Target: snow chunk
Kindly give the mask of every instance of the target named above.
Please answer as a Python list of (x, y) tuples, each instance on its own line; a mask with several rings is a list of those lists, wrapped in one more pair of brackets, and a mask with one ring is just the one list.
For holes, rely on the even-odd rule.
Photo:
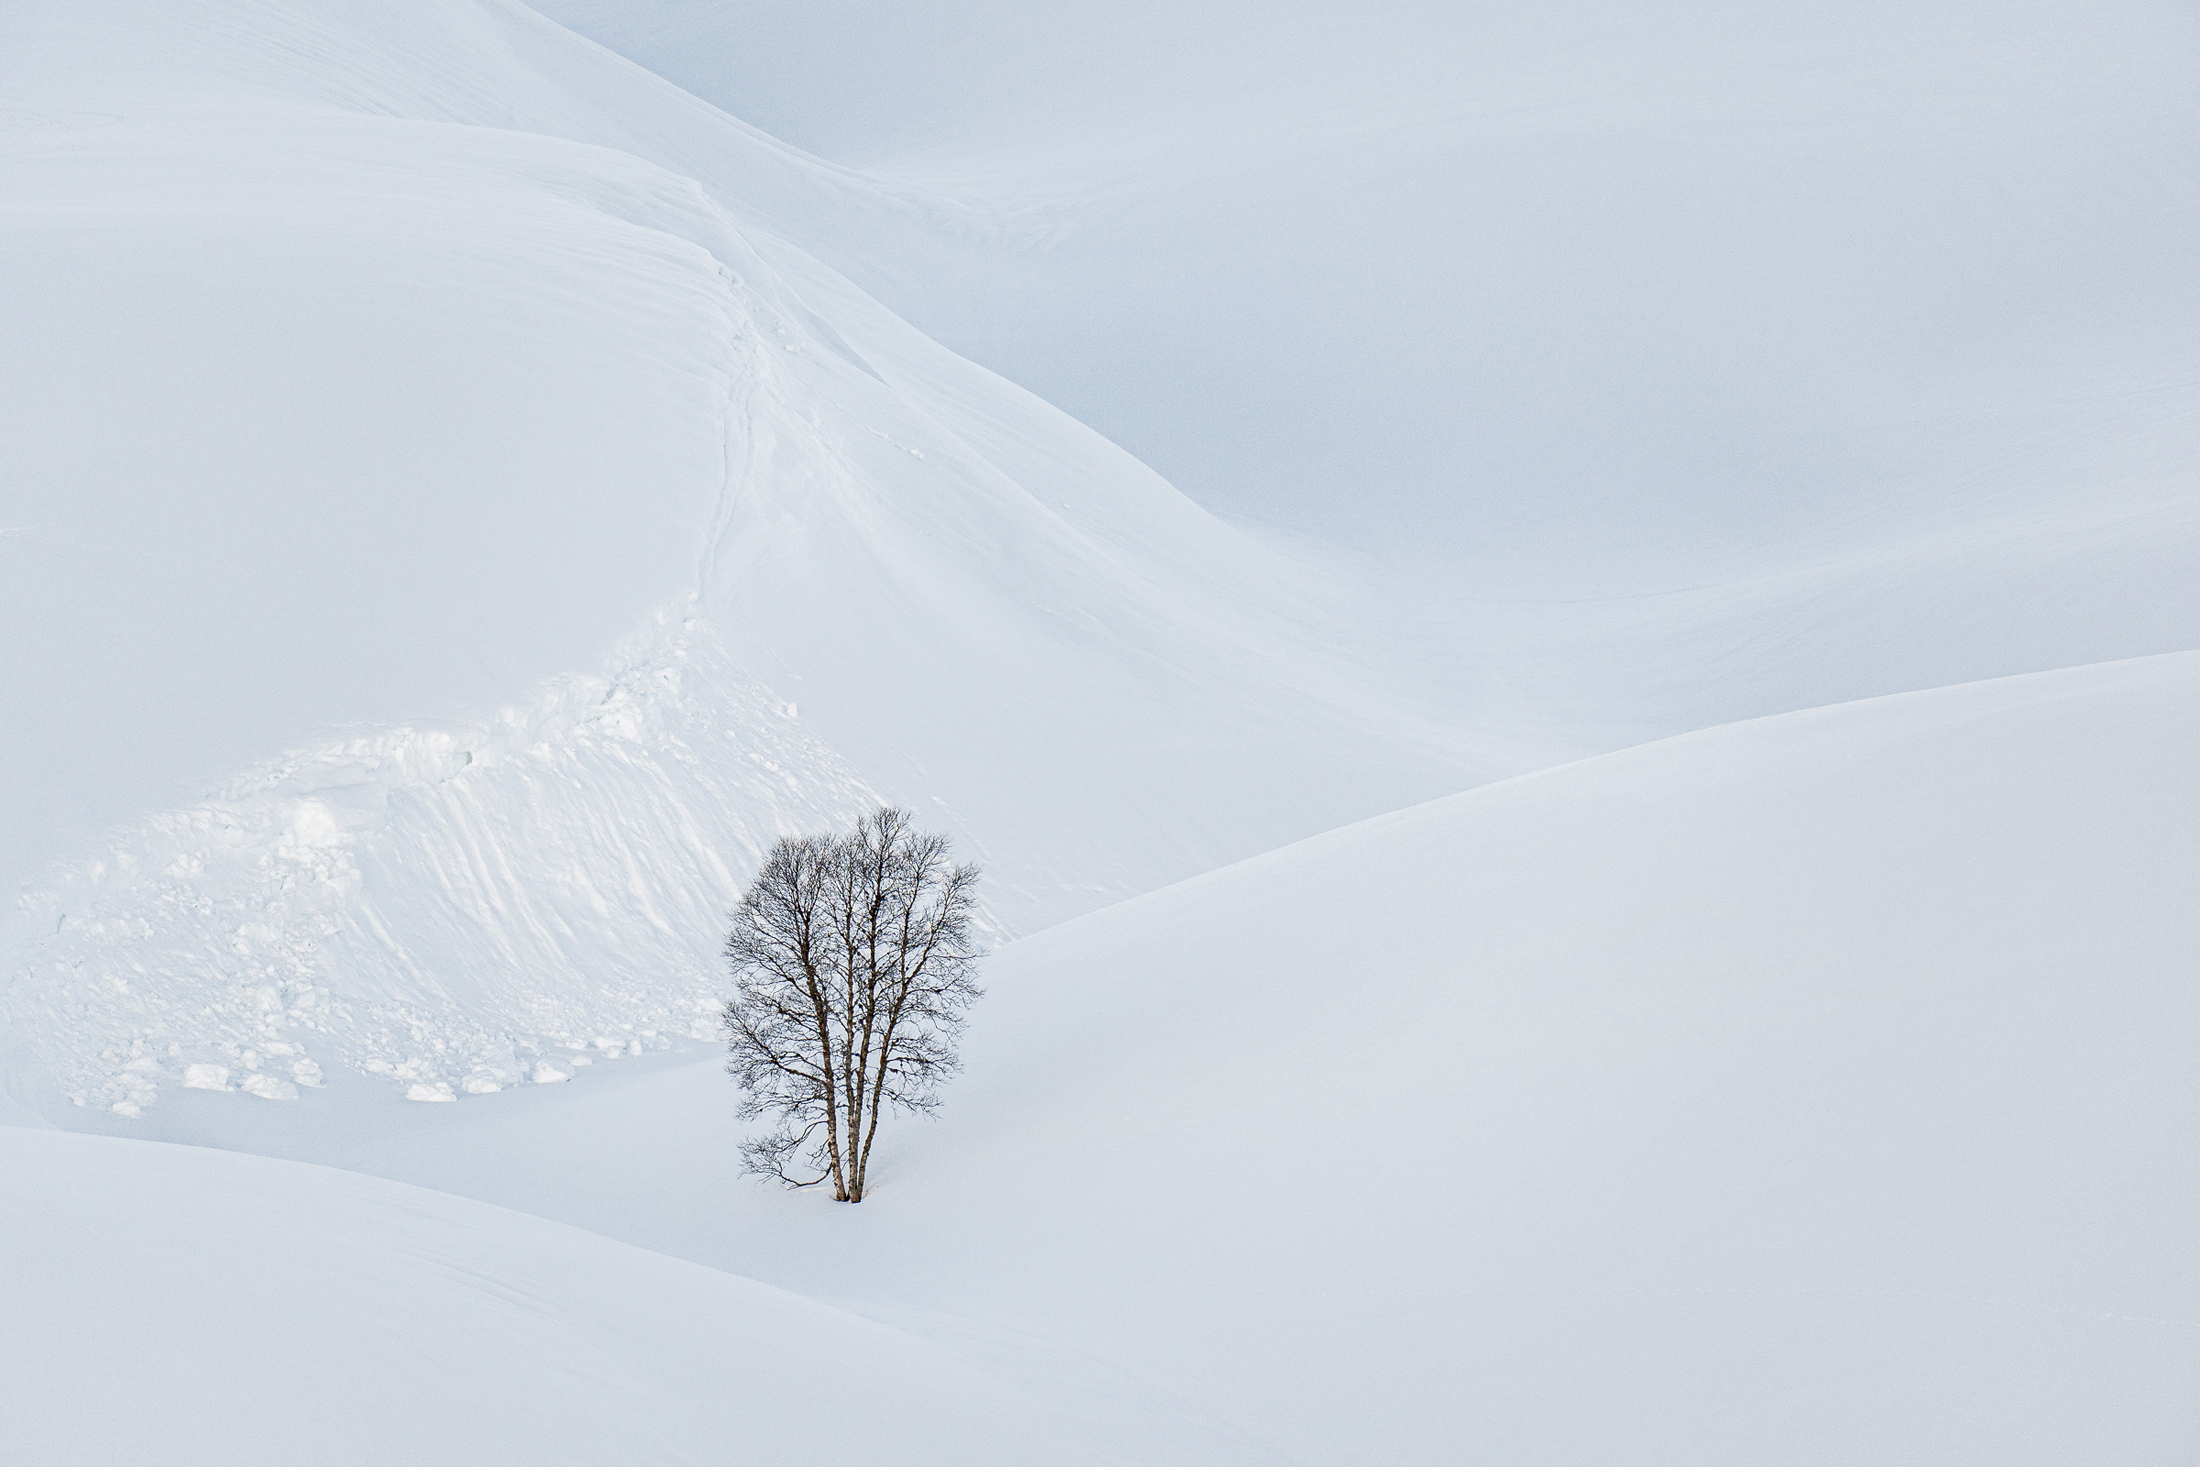
[(298, 1084), (317, 1087), (323, 1084), (323, 1069), (316, 1061), (309, 1058), (301, 1058), (292, 1064), (292, 1074)]
[(246, 1077), (239, 1086), (245, 1092), (266, 1100), (295, 1100), (298, 1096), (298, 1089), (293, 1083), (266, 1074), (255, 1073)]
[(185, 1088), (216, 1090), (228, 1090), (229, 1069), (223, 1065), (203, 1063), (190, 1065), (186, 1069), (182, 1083)]
[(414, 1083), (408, 1091), (406, 1098), (411, 1101), (422, 1102), (455, 1102), (456, 1097), (450, 1083), (440, 1082)]
[(532, 1077), (535, 1083), (555, 1083), (571, 1079), (571, 1071), (545, 1060), (537, 1062)]
[(300, 800), (290, 813), (290, 817), (277, 845), (278, 853), (295, 859), (300, 859), (343, 842), (345, 834), (335, 813), (328, 804), (316, 799)]

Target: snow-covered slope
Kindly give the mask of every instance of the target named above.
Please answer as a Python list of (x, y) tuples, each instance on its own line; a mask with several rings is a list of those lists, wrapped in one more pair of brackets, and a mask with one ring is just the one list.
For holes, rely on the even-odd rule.
[[(987, 177), (942, 187), (943, 151), (883, 182), (794, 151), (507, 0), (20, 0), (0, 14), (0, 625), (0, 1251), (19, 1328), (0, 1359), (0, 1455), (21, 1460), (867, 1460), (1003, 1462), (2173, 1462), (2200, 1446), (2200, 1299), (2192, 1290), (2200, 677), (2200, 644), (2190, 280), (2164, 268), (2194, 220), (2163, 125), (2191, 113), (2174, 17), (2054, 27), (1937, 11), (1853, 54), (1782, 26), (1537, 23), (1483, 57), (1471, 106), (1447, 60), (1463, 22), (1404, 6), (1369, 33), (1430, 37), (1401, 72), (1381, 44), (1307, 45), (1308, 6), (1284, 6), (1212, 95), (1158, 105), (1129, 134), (1016, 132)], [(942, 1125), (898, 1125), (861, 1209), (737, 1179), (734, 1097), (709, 1050), (721, 918), (764, 843), (890, 798), (986, 860), (1003, 948)], [(928, 340), (835, 271), (934, 308), (974, 291), (994, 320), (1106, 283), (1033, 331), (1136, 309), (1086, 367), (1183, 402), (1244, 460), (1351, 485), (1469, 462), (1477, 555), (1415, 520), (1450, 579), (1370, 583), (1221, 523), (1091, 430)], [(1238, 249), (1278, 192), (1350, 229)], [(1466, 249), (1416, 179), (1476, 159)], [(1419, 359), (1429, 331), (1473, 340), (1480, 392)], [(1710, 723), (1723, 726), (1415, 805), (1478, 782)], [(1302, 359), (1331, 380), (1317, 412), (1281, 390)], [(1748, 724), (1737, 714), (1962, 681)], [(1947, 70), (1979, 25), (2025, 36)], [(1968, 251), (2028, 210), (2022, 248)], [(604, 0), (597, 17), (701, 13)]]
[[(1157, 113), (1204, 161), (1148, 177), (1151, 129), (1093, 161), (1094, 130), (1022, 134), (1017, 189), (1059, 179), (1053, 203), (881, 180), (809, 158), (504, 0), (161, 5), (33, 1), (0, 16), (8, 293), (0, 381), (16, 411), (0, 469), (1, 680), (0, 966), (13, 980), (10, 1085), (39, 1104), (140, 1107), (185, 1074), (274, 1096), (348, 1066), (434, 1098), (507, 1084), (578, 1048), (627, 1054), (691, 1031), (708, 1003), (715, 920), (763, 838), (889, 797), (917, 805), (988, 863), (1003, 928), (1019, 932), (1315, 831), (1501, 775), (1769, 710), (2193, 645), (2200, 637), (2190, 362), (2133, 345), (2087, 380), (1940, 386), (1909, 404), (1939, 446), (1906, 478), (1849, 451), (1767, 497), (1809, 499), (1815, 533), (1610, 569), (1584, 540), (1555, 561), (1530, 526), (1554, 519), (1654, 548), (1670, 537), (1564, 507), (1535, 476), (1486, 478), (1488, 554), (1373, 588), (1225, 528), (1095, 434), (927, 341), (824, 266), (1011, 303), (1026, 269), (1088, 270), (1055, 246), (1066, 208), (1103, 209), (1127, 168), (1185, 209), (1233, 166), (1266, 198), (1311, 144), (1283, 79), (1240, 68), (1229, 105)], [(1561, 106), (1518, 137), (1497, 112), (1441, 108), (1443, 148), (1528, 145), (1576, 114)], [(1380, 150), (1442, 99), (1424, 88), (1397, 114), (1332, 109), (1336, 147)], [(1849, 99), (1800, 132), (1871, 153), (1894, 124)], [(2164, 96), (2154, 71), (2086, 147), (2153, 126)], [(1307, 351), (1365, 388), (1397, 353)], [(1996, 458), (1933, 437), (1956, 417), (2008, 442)], [(2101, 98), (2090, 81), (2060, 98), (2053, 128), (2077, 129)], [(1884, 412), (1836, 405), (1844, 433), (1902, 437)], [(1428, 423), (1512, 421), (1498, 399), (1474, 399)], [(1153, 280), (1152, 311), (1176, 320), (1189, 287)], [(1334, 437), (1382, 438), (1385, 418), (1345, 413)], [(1364, 89), (1382, 30), (1337, 85)], [(1711, 354), (1747, 366), (1753, 326)], [(1735, 136), (1780, 131), (1746, 108)], [(1408, 149), (1400, 187), (1430, 165)]]
[(166, 1108), (159, 1122), (476, 1195), (838, 1302), (944, 1341), (1034, 1340), (1204, 1403), (1221, 1420), (1299, 1462), (2172, 1463), (2200, 1443), (2200, 1303), (2189, 1264), (2200, 1203), (2192, 1160), (2200, 948), (2199, 655), (2177, 655), (1889, 698), (1713, 730), (1490, 787), (1327, 835), (1021, 940), (997, 955), (962, 1081), (937, 1127), (905, 1122), (882, 1140), (882, 1185), (856, 1210), (737, 1179), (730, 1086), (712, 1063), (611, 1075), (450, 1112), (381, 1101), (349, 1122), (246, 1135), (223, 1125), (293, 1112)]
[(1205, 505), (1370, 550), (1389, 620), (1426, 629), (1420, 653), (1462, 691), (1461, 718), (1534, 717), (1567, 757), (1769, 712), (2200, 645), (2200, 199), (2188, 186), (2200, 124), (2200, 30), (2190, 9), (2146, 0), (1873, 0), (1822, 8), (1724, 3), (1146, 0), (971, 1), (916, 9), (884, 0), (540, 0), (544, 11), (778, 135), (907, 187), (952, 188), (960, 210), (913, 212), (896, 231), (820, 234), (808, 246), (931, 334), (1048, 397), (1144, 456)]
[(211, 1150), (0, 1128), (0, 1256), (8, 1260), (11, 1326), (0, 1343), (0, 1448), (11, 1463), (353, 1464), (822, 1462), (1213, 1462), (1211, 1434), (1193, 1417), (1143, 1418), (1125, 1401), (982, 1365), (943, 1347), (752, 1282), (541, 1220), (378, 1179)]
[(10, 1085), (32, 1103), (135, 1109), (186, 1077), (280, 1099), (339, 1068), (368, 1068), (427, 1098), (510, 1084), (573, 1048), (626, 1054), (688, 1031), (709, 1004), (718, 919), (761, 843), (887, 797), (918, 806), (988, 864), (997, 920), (1023, 930), (1310, 832), (1534, 762), (1527, 749), (1439, 724), (1364, 660), (1325, 578), (1221, 525), (1096, 434), (922, 338), (774, 232), (839, 228), (921, 206), (795, 153), (504, 0), (12, 5), (0, 22), (6, 99), (4, 244), (13, 277), (0, 368), (12, 412), (0, 509), (6, 708), (0, 877), (7, 889)]

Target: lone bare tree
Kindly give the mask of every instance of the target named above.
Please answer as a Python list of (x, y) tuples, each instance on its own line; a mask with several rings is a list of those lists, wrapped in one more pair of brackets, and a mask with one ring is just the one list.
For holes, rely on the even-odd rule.
[[(923, 1113), (937, 1108), (939, 1086), (958, 1068), (956, 1045), (968, 1005), (982, 994), (972, 976), (979, 953), (971, 921), (978, 867), (950, 863), (946, 838), (914, 831), (906, 813), (888, 806), (862, 819), (850, 836), (782, 837), (738, 906), (725, 947), (737, 986), (722, 1015), (731, 1053), (727, 1069), (743, 1088), (742, 1117), (772, 1116), (780, 1125), (742, 1147), (745, 1170), (799, 1187), (831, 1181), (835, 1200), (861, 1202), (878, 1121), (887, 1106)], [(789, 1169), (816, 1171), (804, 1179)]]

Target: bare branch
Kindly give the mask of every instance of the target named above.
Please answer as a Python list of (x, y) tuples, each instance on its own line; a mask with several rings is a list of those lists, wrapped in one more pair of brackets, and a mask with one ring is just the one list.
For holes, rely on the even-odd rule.
[[(785, 837), (775, 845), (737, 910), (725, 946), (736, 988), (722, 1015), (729, 1046), (728, 1072), (744, 1087), (743, 1117), (777, 1116), (781, 1129), (743, 1145), (744, 1169), (796, 1187), (833, 1180), (836, 1200), (861, 1201), (879, 1120), (888, 1107), (926, 1114), (937, 1108), (939, 1086), (959, 1068), (956, 1046), (968, 1006), (982, 995), (972, 976), (980, 953), (972, 920), (979, 869), (950, 864), (945, 837), (914, 831), (907, 813), (887, 806), (862, 819), (849, 836)], [(804, 1182), (787, 1174), (791, 1158), (820, 1173)]]

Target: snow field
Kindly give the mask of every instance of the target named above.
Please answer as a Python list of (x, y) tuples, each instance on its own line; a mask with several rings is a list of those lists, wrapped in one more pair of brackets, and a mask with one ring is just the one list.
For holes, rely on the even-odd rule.
[[(1019, 283), (1105, 279), (1073, 216), (1097, 198), (1148, 275), (1213, 153), (1141, 203), (1081, 175), (1082, 203), (866, 177), (794, 151), (504, 0), (22, 0), (0, 15), (0, 1256), (9, 1260), (0, 1457), (172, 1461), (2168, 1463), (2189, 1457), (2200, 1396), (2193, 1281), (2200, 627), (2186, 286), (2147, 269), (2096, 272), (2101, 289), (1996, 305), (2022, 271), (1934, 319), (1961, 347), (1913, 379), (1863, 370), (1904, 334), (1822, 352), (1812, 312), (1886, 322), (1817, 299), (1751, 308), (1696, 387), (1743, 379), (1755, 429), (1717, 437), (1712, 467), (1802, 443), (1807, 476), (1665, 463), (1751, 504), (1812, 500), (1761, 541), (1695, 556), (1713, 494), (1657, 518), (1570, 514), (1533, 475), (1476, 478), (1491, 553), (1435, 590), (1373, 586), (1204, 513), (1135, 459), (1020, 388), (951, 355), (856, 286), (921, 276), (957, 252), (1012, 313)], [(1005, 938), (941, 1123), (884, 1139), (877, 1192), (860, 1209), (735, 1176), (734, 1095), (710, 1053), (723, 909), (777, 834), (889, 798), (983, 860)], [(1153, 355), (1319, 359), (1329, 425), (1535, 425), (1483, 399), (1431, 398), (1398, 333), (1230, 337), (1187, 305), (1217, 296), (1199, 273), (1138, 298)], [(2024, 239), (2175, 243), (2184, 218), (2151, 153)], [(1515, 530), (1642, 535), (1648, 565), (1513, 557)], [(1751, 344), (1778, 335), (1838, 384), (1871, 383), (1820, 415)], [(1557, 269), (1559, 359), (1624, 321)], [(1610, 142), (1565, 107), (1454, 108), (1455, 120)], [(2090, 143), (2154, 133), (2174, 53)], [(1994, 376), (1977, 401), (1962, 362), (2047, 346), (2055, 372)], [(1702, 317), (1685, 290), (1648, 302), (1645, 340)], [(1247, 153), (1261, 171), (1224, 213), (1289, 179), (1293, 148)], [(1427, 119), (1415, 96), (1352, 137), (1394, 140)], [(1822, 427), (1933, 451), (1845, 458)], [(1842, 145), (1868, 153), (1912, 129), (1895, 108)], [(1409, 451), (1313, 464), (1340, 483)], [(1565, 248), (1603, 257), (1611, 234), (1573, 227)]]
[[(781, 829), (882, 796), (920, 808), (987, 864), (996, 919), (1017, 933), (1339, 824), (1511, 773), (1765, 711), (2189, 645), (2200, 625), (2186, 370), (2084, 406), (2039, 396), (2022, 454), (1859, 499), (1856, 534), (1773, 547), (1704, 578), (1616, 595), (1518, 595), (1533, 566), (1373, 589), (1220, 525), (1099, 436), (926, 340), (812, 257), (890, 257), (912, 233), (971, 239), (974, 204), (811, 160), (511, 5), (161, 5), (23, 5), (8, 17), (8, 248), (41, 287), (14, 300), (0, 371), (27, 411), (10, 451), (3, 564), (9, 685), (69, 691), (8, 704), (0, 734), (29, 775), (0, 789), (0, 867), (16, 899), (0, 924), (0, 968), (18, 979), (14, 1093), (36, 1108), (141, 1111), (195, 1063), (284, 1096), (295, 1060), (367, 1067), (402, 1094), (479, 1094), (577, 1042), (693, 1029), (711, 930), (748, 857)], [(434, 817), (341, 770), (448, 758), (607, 682), (646, 705), (636, 667), (687, 660), (676, 732), (557, 762), (558, 778), (412, 774)], [(768, 712), (800, 706), (800, 758)]]
[(487, 1093), (606, 1038), (646, 1046), (704, 1022), (719, 916), (770, 839), (888, 798), (920, 808), (989, 865), (994, 920), (1019, 931), (1331, 824), (1451, 788), (1520, 757), (1411, 711), (1413, 696), (1352, 660), (1341, 592), (1212, 519), (1092, 432), (931, 344), (768, 229), (780, 214), (841, 218), (854, 184), (511, 5), (20, 6), (8, 16), (7, 246), (41, 288), (15, 301), (0, 372), (28, 407), (9, 449), (8, 564), (8, 685), (58, 691), (11, 708), (1, 826), (11, 1094), (69, 1125), (140, 1114), (200, 1065), (198, 1085), (276, 1099), (343, 1067), (425, 1100)]
[(1017, 941), (991, 963), (961, 1082), (937, 1126), (904, 1122), (881, 1137), (878, 1190), (857, 1210), (758, 1189), (735, 1176), (733, 1098), (714, 1064), (674, 1067), (386, 1137), (325, 1135), (343, 1164), (494, 1200), (841, 1303), (943, 1339), (1030, 1338), (1178, 1393), (1277, 1453), (1308, 1462), (1580, 1461), (2025, 1463), (2172, 1460), (2200, 1434), (2200, 1307), (2186, 1262), (2200, 1200), (2189, 1166), (2200, 915), (2185, 897), (2200, 861), (2199, 655), (2183, 654), (1868, 701), (1708, 731), (1493, 786), (1326, 835)]
[(464, 1199), (343, 1172), (200, 1148), (0, 1127), (0, 1246), (11, 1261), (11, 1328), (0, 1348), (0, 1438), (12, 1463), (159, 1461), (190, 1464), (543, 1462), (566, 1463), (972, 1462), (1202, 1461), (1196, 1432), (1158, 1431), (1113, 1400), (1033, 1384), (929, 1343), (753, 1282)]

